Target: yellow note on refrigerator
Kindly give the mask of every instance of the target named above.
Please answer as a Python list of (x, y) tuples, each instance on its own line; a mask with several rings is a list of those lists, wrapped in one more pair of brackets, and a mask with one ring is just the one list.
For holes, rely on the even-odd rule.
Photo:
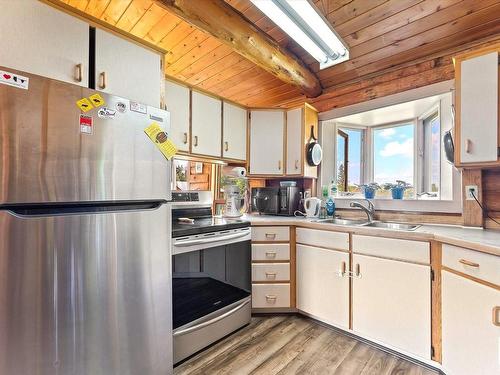
[(145, 132), (151, 140), (169, 161), (176, 153), (177, 149), (175, 145), (168, 136), (166, 132), (165, 133), (157, 123), (154, 122), (144, 130)]

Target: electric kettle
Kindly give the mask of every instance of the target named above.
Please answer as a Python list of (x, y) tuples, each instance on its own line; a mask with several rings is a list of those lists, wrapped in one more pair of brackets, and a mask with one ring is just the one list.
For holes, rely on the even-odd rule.
[(304, 201), (304, 206), (307, 218), (314, 218), (319, 216), (320, 207), (321, 201), (319, 198), (315, 197), (309, 197), (311, 198), (306, 198)]

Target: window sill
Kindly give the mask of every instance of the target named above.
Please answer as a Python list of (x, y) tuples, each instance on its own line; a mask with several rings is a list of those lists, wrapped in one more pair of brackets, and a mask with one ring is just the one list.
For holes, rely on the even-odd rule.
[[(376, 210), (395, 211), (422, 212), (434, 212), (457, 213), (462, 213), (462, 208), (461, 201), (428, 199), (405, 199), (401, 200), (395, 199), (378, 198), (370, 200), (374, 205)], [(357, 196), (352, 197), (339, 197), (335, 198), (336, 208), (343, 209), (350, 209), (350, 202), (354, 201), (361, 202), (365, 200), (364, 198)]]

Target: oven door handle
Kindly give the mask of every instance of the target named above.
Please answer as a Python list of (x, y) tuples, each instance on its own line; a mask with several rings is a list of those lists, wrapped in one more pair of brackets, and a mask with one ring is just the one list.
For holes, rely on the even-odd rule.
[(226, 240), (240, 238), (249, 235), (249, 231), (239, 233), (226, 235), (218, 237), (214, 237), (199, 239), (183, 241), (184, 242), (178, 242), (174, 243), (175, 248), (176, 247), (183, 247), (200, 244), (207, 243), (211, 243), (218, 242)]
[(187, 334), (191, 332), (196, 331), (213, 324), (233, 314), (244, 307), (251, 302), (251, 297), (249, 296), (242, 301), (239, 305), (232, 309), (226, 312), (219, 316), (205, 322), (177, 331), (173, 332), (173, 337), (176, 337)]

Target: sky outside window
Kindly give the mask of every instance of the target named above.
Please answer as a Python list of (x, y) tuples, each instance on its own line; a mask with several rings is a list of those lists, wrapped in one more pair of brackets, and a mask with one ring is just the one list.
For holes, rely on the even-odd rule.
[(374, 130), (374, 181), (380, 184), (387, 183), (395, 183), (397, 179), (413, 184), (414, 170), (414, 124), (407, 124), (400, 126), (383, 128)]

